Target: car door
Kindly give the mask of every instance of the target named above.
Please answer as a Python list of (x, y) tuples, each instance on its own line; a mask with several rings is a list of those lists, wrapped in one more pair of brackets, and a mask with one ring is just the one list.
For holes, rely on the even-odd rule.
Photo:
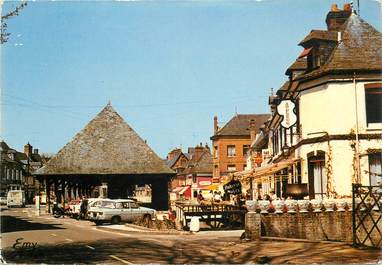
[(117, 215), (121, 217), (121, 221), (128, 221), (129, 217), (129, 216), (128, 212), (127, 212), (125, 207), (124, 207), (122, 202), (118, 202), (116, 203), (115, 204), (115, 214), (113, 215)]
[(143, 213), (138, 204), (134, 202), (130, 202), (129, 204), (130, 206), (131, 216), (132, 220), (138, 219), (139, 217), (143, 215)]

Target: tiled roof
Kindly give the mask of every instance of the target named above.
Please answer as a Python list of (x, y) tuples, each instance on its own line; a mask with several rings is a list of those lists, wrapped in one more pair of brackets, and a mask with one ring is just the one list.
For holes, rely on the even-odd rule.
[(52, 157), (46, 165), (35, 172), (38, 175), (63, 175), (88, 174), (175, 174), (164, 161), (157, 156), (154, 152), (109, 104), (67, 144), (54, 156)]
[(300, 45), (304, 47), (305, 47), (305, 43), (306, 44), (313, 40), (318, 40), (333, 41), (337, 41), (337, 33), (336, 31), (318, 30), (313, 30), (298, 44)]
[(178, 160), (182, 155), (185, 156), (182, 152), (177, 153), (171, 160), (166, 160), (166, 164), (171, 168), (175, 165)]
[(213, 161), (211, 153), (207, 150), (204, 150), (202, 154), (198, 160), (196, 161), (192, 159), (189, 162), (187, 168), (181, 173), (184, 174), (203, 173), (211, 173), (212, 175), (213, 169)]
[(257, 132), (260, 127), (269, 117), (270, 119), (270, 114), (238, 114), (233, 117), (229, 122), (225, 124), (225, 126), (218, 130), (216, 134), (215, 135), (211, 137), (211, 139), (215, 139), (216, 137), (223, 136), (250, 136), (250, 131), (249, 129), (250, 121), (253, 120), (255, 121), (255, 127)]
[(306, 57), (301, 57), (303, 58), (299, 58), (290, 66), (289, 66), (285, 73), (287, 75), (288, 75), (293, 71), (301, 71), (306, 70), (307, 66), (307, 61)]
[(1, 141), (0, 144), (0, 151), (6, 151), (10, 149), (8, 145), (7, 145), (5, 141)]
[(315, 78), (324, 74), (331, 73), (356, 72), (371, 71), (382, 72), (382, 34), (362, 19), (357, 14), (352, 14), (341, 28), (341, 41), (334, 49), (326, 63), (321, 67), (298, 77), (297, 80), (303, 80)]

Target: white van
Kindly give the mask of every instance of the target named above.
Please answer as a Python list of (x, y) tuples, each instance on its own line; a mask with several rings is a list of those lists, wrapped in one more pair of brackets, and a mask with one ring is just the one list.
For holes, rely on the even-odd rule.
[(7, 206), (10, 207), (25, 207), (25, 192), (22, 190), (10, 190), (12, 191), (8, 191), (7, 198)]

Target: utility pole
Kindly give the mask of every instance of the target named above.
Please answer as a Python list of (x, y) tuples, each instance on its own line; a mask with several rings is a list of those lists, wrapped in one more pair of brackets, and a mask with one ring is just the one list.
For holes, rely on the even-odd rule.
[(357, 94), (356, 79), (356, 75), (354, 71), (353, 78), (354, 89), (355, 101), (355, 108), (356, 130), (355, 134), (356, 140), (356, 148), (355, 152), (356, 158), (356, 169), (357, 167), (356, 183), (360, 184), (361, 182), (360, 173), (360, 169), (359, 142), (359, 134), (358, 115), (358, 101)]

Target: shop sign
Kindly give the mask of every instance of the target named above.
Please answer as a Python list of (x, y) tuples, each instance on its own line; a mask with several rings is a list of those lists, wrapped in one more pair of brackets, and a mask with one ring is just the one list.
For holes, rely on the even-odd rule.
[(242, 193), (241, 189), (241, 185), (240, 181), (236, 180), (231, 180), (231, 181), (224, 185), (223, 187), (224, 191), (230, 194), (237, 195)]
[(295, 111), (295, 103), (291, 100), (282, 100), (278, 106), (277, 107), (277, 111), (279, 115), (283, 117), (283, 119), (281, 123), (282, 126), (287, 129), (291, 127), (296, 123), (297, 119), (297, 117)]
[(201, 186), (207, 186), (212, 184), (211, 181), (200, 181), (199, 184)]

